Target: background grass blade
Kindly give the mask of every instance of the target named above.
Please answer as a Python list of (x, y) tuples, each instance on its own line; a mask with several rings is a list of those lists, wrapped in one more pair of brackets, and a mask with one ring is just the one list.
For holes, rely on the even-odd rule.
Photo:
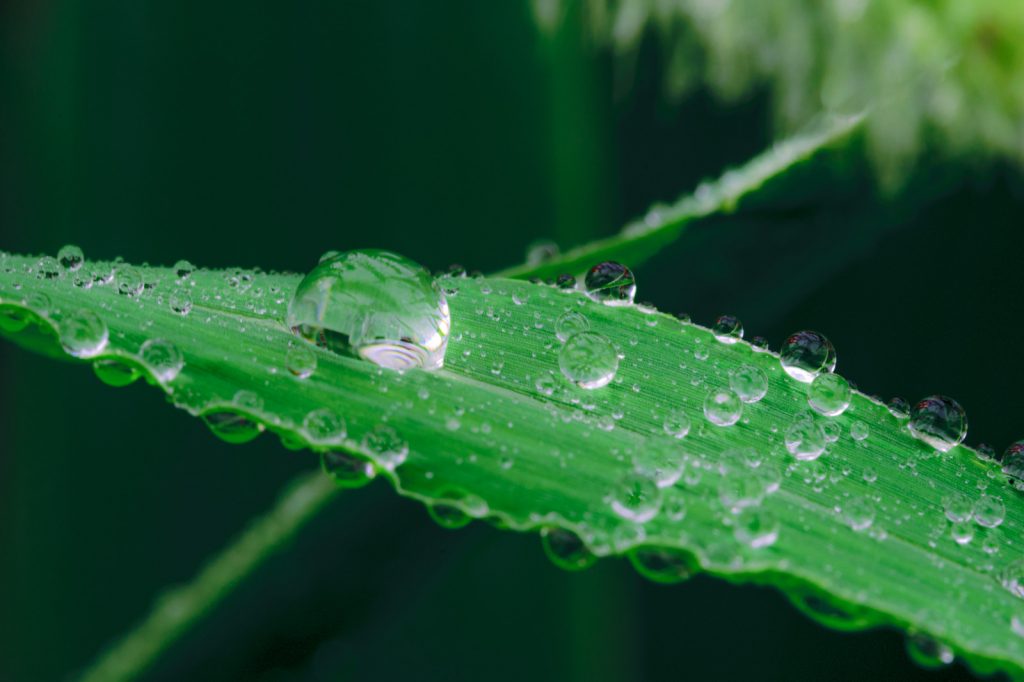
[(702, 183), (693, 193), (684, 196), (671, 205), (656, 205), (642, 218), (626, 225), (619, 234), (575, 248), (541, 263), (525, 263), (501, 271), (495, 276), (520, 278), (531, 277), (549, 277), (562, 273), (578, 274), (598, 261), (617, 259), (636, 266), (660, 251), (664, 245), (676, 239), (690, 222), (720, 212), (733, 210), (742, 198), (760, 188), (763, 184), (851, 133), (864, 121), (866, 113), (847, 116), (823, 115), (801, 132), (778, 143), (738, 168), (728, 171), (715, 181)]
[[(427, 502), (438, 521), (453, 526), (483, 517), (500, 526), (524, 530), (556, 526), (576, 532), (596, 555), (628, 553), (645, 572), (666, 556), (686, 571), (702, 570), (734, 580), (763, 582), (779, 587), (802, 609), (830, 626), (854, 629), (885, 623), (918, 630), (950, 647), (978, 670), (1024, 671), (1024, 641), (1011, 626), (1022, 602), (1000, 585), (999, 576), (1023, 556), (1015, 539), (1024, 521), (1024, 504), (991, 464), (961, 446), (942, 456), (915, 440), (884, 406), (858, 393), (844, 415), (827, 420), (840, 435), (819, 460), (799, 463), (788, 455), (782, 437), (794, 419), (806, 412), (805, 386), (786, 377), (773, 354), (756, 351), (746, 343), (721, 344), (708, 330), (644, 308), (601, 306), (578, 294), (513, 280), (445, 278), (454, 324), (445, 370), (399, 374), (316, 349), (316, 373), (302, 380), (285, 370), (285, 355), (298, 342), (281, 322), (288, 296), (299, 276), (248, 271), (198, 271), (184, 281), (167, 268), (132, 269), (121, 263), (88, 263), (80, 274), (60, 273), (48, 279), (49, 262), (9, 255), (3, 259), (0, 295), (8, 331), (38, 322), (37, 340), (84, 308), (105, 319), (111, 338), (101, 357), (137, 364), (177, 405), (196, 415), (236, 413), (283, 437), (291, 447), (302, 442), (316, 450), (344, 449), (371, 459), (401, 493)], [(560, 375), (555, 320), (567, 310), (577, 311), (620, 349), (624, 358), (614, 381), (604, 389), (582, 392)], [(665, 491), (664, 510), (645, 524), (631, 523), (612, 510), (617, 487), (647, 455), (662, 447), (683, 455), (686, 467), (679, 483)], [(707, 392), (730, 385), (730, 373), (745, 364), (761, 369), (770, 384), (764, 400), (747, 406), (736, 426), (718, 427), (705, 420), (702, 408)], [(985, 491), (1005, 503), (1005, 519), (997, 529), (961, 523), (952, 530), (943, 510), (943, 499), (962, 494), (973, 505)], [(143, 343), (156, 337), (174, 342), (186, 362), (178, 375), (162, 381), (139, 353)], [(310, 412), (327, 408), (345, 417), (346, 434), (321, 439), (305, 420)], [(666, 436), (663, 422), (678, 409), (693, 422), (689, 435), (679, 441)], [(749, 542), (751, 515), (732, 513), (738, 507), (759, 510), (754, 521), (778, 532), (774, 542)], [(170, 298), (188, 290), (194, 305), (185, 317), (171, 310)], [(147, 285), (134, 296), (118, 292), (139, 272)], [(74, 286), (88, 273), (92, 287)], [(408, 454), (393, 472), (397, 452)]]

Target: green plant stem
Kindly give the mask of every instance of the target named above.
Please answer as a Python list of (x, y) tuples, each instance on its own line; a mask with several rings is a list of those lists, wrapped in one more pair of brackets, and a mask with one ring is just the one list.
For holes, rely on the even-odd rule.
[(222, 551), (211, 559), (191, 583), (170, 590), (158, 598), (149, 615), (126, 635), (112, 646), (80, 676), (83, 682), (101, 682), (130, 679), (140, 674), (185, 632), (288, 540), (330, 500), (334, 498), (337, 488), (329, 478), (317, 471), (301, 475), (289, 483), (272, 509), (257, 519)]

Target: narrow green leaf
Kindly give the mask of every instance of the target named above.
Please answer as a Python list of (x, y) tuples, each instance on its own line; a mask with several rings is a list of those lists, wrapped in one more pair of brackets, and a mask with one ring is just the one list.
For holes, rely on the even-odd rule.
[[(238, 442), (257, 435), (261, 428), (280, 436), (290, 448), (303, 444), (321, 452), (345, 451), (365, 458), (403, 494), (425, 501), (438, 521), (454, 527), (478, 517), (517, 530), (548, 529), (548, 544), (563, 565), (584, 565), (586, 557), (561, 530), (576, 534), (594, 555), (626, 554), (651, 578), (672, 582), (701, 570), (733, 580), (774, 584), (814, 618), (834, 627), (853, 629), (886, 624), (914, 630), (945, 644), (977, 669), (1024, 673), (1024, 636), (1017, 634), (1024, 605), (1008, 586), (1024, 554), (1017, 540), (1024, 522), (1024, 503), (994, 465), (961, 446), (941, 454), (917, 440), (885, 406), (859, 393), (837, 418), (808, 413), (807, 388), (781, 371), (777, 356), (741, 342), (722, 344), (709, 330), (642, 307), (600, 305), (580, 293), (507, 279), (443, 278), (453, 319), (445, 369), (399, 373), (308, 345), (282, 323), (299, 275), (199, 269), (183, 280), (171, 269), (88, 262), (77, 274), (53, 268), (51, 260), (6, 255), (0, 263), (0, 312), (6, 334), (20, 334), (36, 326), (35, 338), (82, 349), (92, 314), (104, 322), (108, 341), (91, 360), (137, 367), (177, 405), (215, 425), (223, 438)], [(607, 337), (623, 356), (613, 381), (593, 391), (576, 388), (559, 369), (558, 318), (570, 310), (580, 314), (591, 331)], [(713, 425), (704, 414), (708, 394), (730, 387), (744, 367), (757, 368), (767, 379), (767, 395), (744, 406), (734, 426)], [(838, 439), (815, 461), (796, 461), (783, 441), (799, 419), (837, 431)], [(956, 495), (968, 506), (1002, 502), (1001, 525), (948, 521), (943, 505)], [(317, 366), (308, 377), (288, 370), (290, 348), (312, 352)], [(678, 481), (655, 493), (633, 479), (637, 471), (669, 481), (677, 463)], [(346, 426), (323, 433), (309, 417), (331, 409)], [(174, 345), (184, 363), (177, 372), (168, 369), (175, 352), (152, 353), (157, 338)], [(180, 314), (186, 291), (192, 308)]]
[(591, 242), (539, 263), (525, 263), (501, 271), (495, 276), (518, 278), (554, 276), (563, 273), (578, 274), (597, 262), (614, 259), (629, 263), (634, 267), (657, 253), (666, 244), (677, 239), (691, 222), (716, 213), (733, 210), (742, 198), (762, 187), (765, 183), (846, 136), (861, 125), (867, 115), (863, 113), (849, 116), (822, 115), (802, 131), (779, 142), (738, 168), (728, 171), (716, 180), (702, 183), (693, 193), (685, 195), (670, 205), (654, 205), (644, 217), (627, 224), (617, 235)]

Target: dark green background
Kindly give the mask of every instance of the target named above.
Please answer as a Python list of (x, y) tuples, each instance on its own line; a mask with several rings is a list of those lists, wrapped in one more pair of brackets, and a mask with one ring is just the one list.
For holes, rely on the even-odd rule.
[[(574, 20), (553, 41), (539, 37), (525, 5), (517, 2), (24, 2), (0, 4), (0, 249), (53, 254), (64, 242), (78, 243), (89, 256), (168, 264), (183, 257), (203, 266), (248, 266), (303, 271), (325, 250), (373, 246), (394, 249), (436, 270), (455, 261), (486, 272), (518, 261), (530, 240), (551, 236), (567, 246), (604, 233), (764, 148), (773, 138), (769, 92), (726, 104), (700, 91), (678, 102), (665, 101), (660, 46), (648, 35), (633, 70), (582, 40)], [(736, 587), (703, 576), (676, 587), (649, 585), (620, 560), (605, 560), (583, 574), (565, 574), (547, 563), (537, 538), (476, 525), (454, 533), (435, 526), (419, 504), (401, 499), (380, 482), (343, 496), (160, 660), (150, 679), (678, 680), (683, 679), (963, 679), (963, 667), (928, 674), (907, 661), (898, 632), (834, 633), (807, 621), (770, 588)], [(836, 343), (841, 371), (869, 392), (913, 398), (940, 391), (960, 399), (972, 421), (969, 440), (1002, 446), (1021, 436), (1021, 235), (1022, 174), (997, 162), (927, 157), (893, 196), (879, 193), (858, 139), (745, 201), (738, 213), (705, 221), (638, 271), (640, 298), (706, 323), (727, 310), (774, 344), (798, 327), (820, 329)], [(146, 386), (107, 389), (86, 368), (54, 363), (5, 345), (0, 348), (0, 680), (63, 680), (145, 613), (159, 588), (191, 579), (199, 565), (272, 501), (285, 481), (315, 461), (266, 437), (243, 447), (225, 445)]]

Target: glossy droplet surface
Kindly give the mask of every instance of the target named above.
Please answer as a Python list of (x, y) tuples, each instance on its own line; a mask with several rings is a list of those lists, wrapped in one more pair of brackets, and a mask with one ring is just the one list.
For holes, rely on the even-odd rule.
[(184, 365), (184, 359), (179, 349), (172, 342), (162, 339), (150, 339), (143, 343), (138, 354), (142, 361), (150, 370), (156, 379), (161, 382), (171, 382), (177, 377)]
[(636, 285), (634, 276), (629, 268), (619, 263), (612, 261), (606, 261), (593, 266), (587, 273), (585, 279), (585, 289), (588, 296), (594, 300), (613, 305), (627, 305), (632, 303), (636, 292)]
[(329, 408), (319, 408), (308, 413), (303, 421), (303, 427), (313, 443), (336, 442), (344, 439), (347, 434), (346, 424), (343, 418)]
[(559, 368), (566, 378), (581, 388), (590, 390), (600, 388), (608, 384), (614, 377), (618, 369), (619, 359), (614, 347), (609, 339), (595, 332), (580, 332), (570, 337), (562, 348), (558, 355)]
[(171, 310), (176, 313), (183, 316), (187, 315), (191, 312), (193, 305), (193, 301), (191, 295), (186, 291), (176, 291), (169, 296), (168, 303)]
[(655, 482), (638, 474), (631, 474), (624, 477), (612, 492), (611, 505), (616, 514), (625, 519), (638, 523), (645, 523), (653, 518), (658, 512), (661, 502), (660, 491)]
[(993, 495), (982, 494), (975, 503), (972, 509), (975, 520), (978, 525), (988, 528), (995, 528), (1002, 524), (1006, 516), (1006, 508), (1004, 502), (1000, 498)]
[(107, 345), (109, 332), (105, 323), (96, 314), (89, 310), (80, 310), (63, 319), (58, 326), (59, 341), (67, 353), (77, 358), (89, 358), (101, 353)]
[(443, 365), (451, 322), (449, 310), (443, 291), (423, 268), (407, 258), (386, 251), (364, 250), (341, 253), (322, 261), (300, 282), (289, 305), (286, 323), (301, 336), (335, 352), (357, 356), (384, 367), (401, 370), (413, 367), (436, 369)]
[(134, 298), (140, 296), (144, 289), (144, 280), (141, 271), (131, 266), (119, 266), (116, 271), (115, 278), (118, 292), (123, 295)]
[(307, 378), (315, 372), (317, 365), (317, 359), (315, 353), (310, 348), (303, 346), (297, 346), (287, 350), (285, 361), (286, 369), (293, 375), (301, 379)]
[(374, 477), (376, 472), (372, 463), (364, 458), (341, 451), (329, 451), (320, 453), (321, 469), (341, 488), (359, 488), (369, 483)]
[(743, 365), (730, 374), (730, 387), (740, 398), (745, 403), (755, 403), (759, 401), (768, 393), (768, 379), (766, 374), (758, 367), (751, 365)]
[(671, 410), (665, 417), (663, 424), (663, 429), (666, 434), (674, 438), (679, 439), (686, 437), (690, 430), (691, 426), (691, 420), (683, 410)]
[(812, 409), (825, 416), (837, 416), (843, 413), (849, 407), (852, 396), (852, 391), (848, 382), (842, 377), (836, 374), (824, 373), (815, 377), (808, 387), (807, 392), (808, 403)]
[(785, 446), (791, 455), (799, 460), (808, 461), (817, 459), (825, 450), (827, 443), (825, 433), (819, 424), (811, 418), (796, 420), (786, 431), (784, 435)]
[(828, 339), (819, 333), (811, 331), (801, 331), (791, 335), (785, 340), (780, 351), (780, 363), (784, 371), (793, 378), (802, 382), (809, 383), (819, 374), (823, 372), (832, 372), (836, 365), (836, 354), (834, 348)]
[(196, 269), (192, 263), (186, 260), (178, 260), (171, 269), (173, 269), (176, 277), (180, 280), (184, 281), (190, 278)]
[(408, 456), (409, 450), (408, 444), (400, 435), (397, 430), (389, 425), (381, 423), (376, 425), (364, 435), (361, 442), (363, 447), (369, 451), (379, 465), (389, 470), (393, 470), (402, 464)]
[(569, 310), (558, 317), (555, 324), (556, 335), (559, 340), (565, 342), (572, 336), (577, 333), (590, 330), (590, 324), (587, 318), (580, 312), (573, 310)]
[(1012, 485), (1019, 490), (1024, 489), (1024, 440), (1013, 443), (1003, 452), (1002, 463), (1002, 472), (1009, 477)]
[(684, 581), (693, 575), (695, 568), (691, 559), (682, 551), (670, 548), (652, 547), (640, 547), (629, 552), (630, 561), (639, 574), (648, 579), (661, 584), (674, 584)]
[(73, 245), (65, 245), (58, 251), (57, 260), (61, 267), (68, 271), (73, 272), (78, 270), (84, 264), (84, 254), (80, 247)]
[(640, 447), (639, 451), (633, 457), (634, 470), (641, 476), (652, 480), (660, 488), (665, 488), (673, 485), (681, 478), (686, 462), (686, 456), (681, 446), (673, 442), (665, 443), (657, 441), (650, 441)]
[(104, 358), (94, 361), (93, 366), (94, 373), (104, 384), (114, 387), (121, 387), (129, 385), (138, 379), (140, 375), (138, 368), (132, 363), (112, 358)]
[(596, 557), (586, 546), (578, 535), (569, 530), (553, 527), (546, 527), (541, 530), (542, 545), (545, 553), (556, 566), (569, 571), (578, 571), (589, 567), (596, 561)]
[(908, 427), (914, 436), (941, 452), (946, 452), (963, 441), (967, 432), (967, 421), (965, 411), (954, 399), (936, 394), (919, 401), (912, 409)]
[(257, 437), (264, 429), (263, 424), (251, 419), (244, 413), (231, 409), (218, 409), (203, 414), (202, 418), (213, 433), (222, 440), (228, 443), (235, 444), (247, 443)]
[(730, 389), (717, 389), (709, 392), (704, 400), (703, 409), (706, 419), (711, 423), (717, 426), (732, 426), (742, 417), (743, 404), (739, 396)]
[(755, 549), (767, 547), (775, 543), (779, 533), (779, 521), (773, 513), (758, 507), (749, 507), (741, 511), (736, 518), (734, 529), (734, 537), (741, 543)]
[(743, 325), (737, 317), (730, 315), (721, 315), (716, 320), (712, 327), (712, 331), (718, 341), (727, 344), (733, 344), (742, 339), (744, 332)]

